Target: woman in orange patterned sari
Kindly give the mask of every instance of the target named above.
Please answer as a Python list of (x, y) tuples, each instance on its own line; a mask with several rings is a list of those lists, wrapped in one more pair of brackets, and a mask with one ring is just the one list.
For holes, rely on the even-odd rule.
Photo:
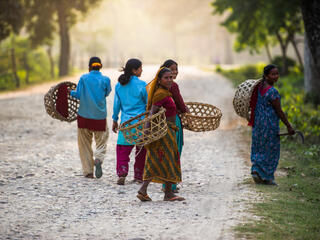
[(171, 70), (167, 68), (160, 68), (154, 80), (147, 86), (148, 98), (147, 110), (150, 110), (151, 115), (157, 112), (163, 106), (166, 110), (166, 116), (168, 128), (167, 134), (162, 138), (145, 146), (147, 150), (147, 154), (143, 177), (143, 184), (138, 192), (137, 197), (142, 201), (151, 201), (151, 199), (147, 193), (147, 188), (150, 182), (164, 183), (166, 184), (164, 201), (183, 201), (184, 198), (175, 195), (172, 190), (172, 184), (181, 182), (181, 171), (179, 155), (176, 139), (176, 135), (177, 127), (175, 126), (176, 114), (177, 112), (175, 103), (169, 90), (173, 82), (173, 78)]

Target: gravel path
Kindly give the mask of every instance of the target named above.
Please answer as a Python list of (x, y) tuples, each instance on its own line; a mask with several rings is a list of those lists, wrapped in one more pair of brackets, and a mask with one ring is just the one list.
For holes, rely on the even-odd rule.
[[(249, 149), (248, 143), (243, 142), (239, 119), (233, 112), (232, 101), (234, 90), (229, 82), (217, 75), (202, 71), (194, 67), (181, 67), (178, 80), (182, 94), (186, 101), (198, 101), (212, 104), (222, 109), (223, 117), (220, 128), (214, 132), (198, 133), (185, 131), (185, 144), (181, 160), (183, 182), (180, 187), (180, 195), (187, 199), (183, 202), (162, 202), (163, 196), (159, 184), (151, 184), (149, 193), (154, 201), (142, 204), (135, 196), (140, 186), (132, 182), (133, 176), (133, 162), (130, 163), (130, 172), (125, 186), (116, 185), (117, 178), (115, 172), (116, 159), (115, 150), (117, 136), (110, 131), (107, 156), (103, 166), (104, 176), (100, 179), (86, 179), (82, 177), (80, 160), (78, 155), (76, 123), (67, 123), (52, 119), (45, 112), (43, 104), (43, 95), (53, 83), (44, 84), (25, 91), (12, 93), (0, 94), (0, 239), (146, 239), (179, 239), (183, 240), (210, 239), (234, 239), (233, 233), (230, 228), (241, 221), (246, 214), (246, 199), (250, 198), (251, 190), (241, 184), (248, 175), (249, 167), (245, 164)], [(142, 79), (150, 81), (157, 69), (152, 66), (145, 66)], [(104, 72), (111, 77), (113, 90), (119, 73), (111, 68)], [(111, 130), (112, 103), (114, 91), (108, 99), (108, 123)], [(70, 80), (77, 82), (78, 76)]]

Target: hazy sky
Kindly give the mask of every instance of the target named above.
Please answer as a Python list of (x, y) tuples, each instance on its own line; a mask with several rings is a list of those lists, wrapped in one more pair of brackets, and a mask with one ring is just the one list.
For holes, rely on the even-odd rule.
[(84, 20), (80, 21), (72, 30), (72, 54), (77, 61), (84, 59), (85, 63), (89, 55), (98, 55), (103, 59), (104, 63), (115, 67), (123, 63), (129, 58), (134, 57), (138, 57), (145, 63), (160, 63), (168, 58), (172, 58), (183, 64), (201, 64), (199, 65), (218, 63), (238, 63), (262, 61), (267, 61), (265, 55), (255, 56), (250, 56), (247, 52), (239, 54), (234, 52), (232, 47), (234, 36), (230, 35), (220, 24), (222, 17), (212, 15), (213, 8), (210, 5), (210, 0), (104, 0), (98, 7), (91, 10)]

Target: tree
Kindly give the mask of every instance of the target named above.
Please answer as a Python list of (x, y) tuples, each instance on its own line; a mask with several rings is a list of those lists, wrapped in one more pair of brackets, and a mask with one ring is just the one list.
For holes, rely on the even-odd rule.
[[(262, 47), (266, 48), (270, 60), (271, 56), (269, 48), (270, 42), (272, 46), (276, 42), (280, 43), (283, 61), (283, 67), (282, 71), (285, 75), (288, 71), (286, 60), (287, 58), (287, 48), (290, 43), (295, 44), (295, 34), (302, 32), (301, 16), (300, 15), (298, 0), (286, 1), (271, 0), (267, 1), (259, 0), (249, 0), (245, 1), (229, 0), (216, 0), (211, 4), (215, 9), (214, 14), (223, 14), (225, 11), (230, 13), (226, 19), (222, 24), (224, 26), (231, 32), (236, 34), (236, 42), (235, 46), (237, 51), (241, 51), (248, 48), (251, 53), (259, 53)], [(300, 56), (298, 50), (295, 45), (297, 56)], [(299, 64), (303, 64), (301, 60)]]
[(320, 104), (320, 98), (319, 94), (320, 90), (320, 1), (316, 0), (302, 0), (301, 3), (301, 8), (304, 22), (305, 30), (305, 70), (304, 74), (305, 80), (305, 89), (308, 95), (312, 98), (314, 102)]
[(12, 33), (18, 34), (23, 25), (24, 17), (24, 9), (22, 0), (7, 0), (5, 1), (0, 1), (0, 41), (5, 39), (6, 38)]
[(31, 38), (35, 45), (46, 43), (53, 39), (53, 34), (57, 30), (60, 38), (59, 72), (59, 76), (66, 76), (69, 72), (69, 66), (71, 46), (69, 30), (76, 23), (79, 13), (84, 14), (93, 6), (95, 6), (102, 0), (67, 0), (69, 1), (61, 0), (28, 0), (27, 5), (29, 16), (28, 29), (31, 34)]

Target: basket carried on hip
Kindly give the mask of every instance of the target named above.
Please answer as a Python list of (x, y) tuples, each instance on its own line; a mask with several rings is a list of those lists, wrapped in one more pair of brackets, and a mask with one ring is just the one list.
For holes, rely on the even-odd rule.
[(250, 104), (251, 96), (255, 87), (262, 81), (262, 79), (254, 80), (250, 79), (245, 81), (238, 86), (233, 100), (233, 104), (235, 112), (240, 116), (250, 121), (250, 117), (251, 113), (250, 108)]
[(191, 113), (187, 113), (180, 115), (181, 119), (182, 125), (184, 128), (188, 130), (197, 132), (212, 131), (218, 128), (219, 127), (222, 114), (221, 110), (214, 106), (213, 105), (196, 102), (187, 102), (184, 104), (186, 104), (190, 112)]
[(141, 146), (148, 144), (157, 140), (163, 137), (167, 134), (167, 126), (165, 114), (165, 109), (161, 107), (158, 112), (149, 117), (150, 111), (147, 111), (121, 124), (118, 131), (122, 131), (125, 138), (130, 144)]
[(45, 94), (44, 99), (44, 103), (46, 111), (51, 117), (63, 121), (71, 122), (77, 119), (77, 114), (79, 106), (80, 101), (78, 99), (74, 98), (69, 94), (69, 90), (75, 90), (77, 85), (71, 82), (62, 82), (50, 88), (50, 90)]

